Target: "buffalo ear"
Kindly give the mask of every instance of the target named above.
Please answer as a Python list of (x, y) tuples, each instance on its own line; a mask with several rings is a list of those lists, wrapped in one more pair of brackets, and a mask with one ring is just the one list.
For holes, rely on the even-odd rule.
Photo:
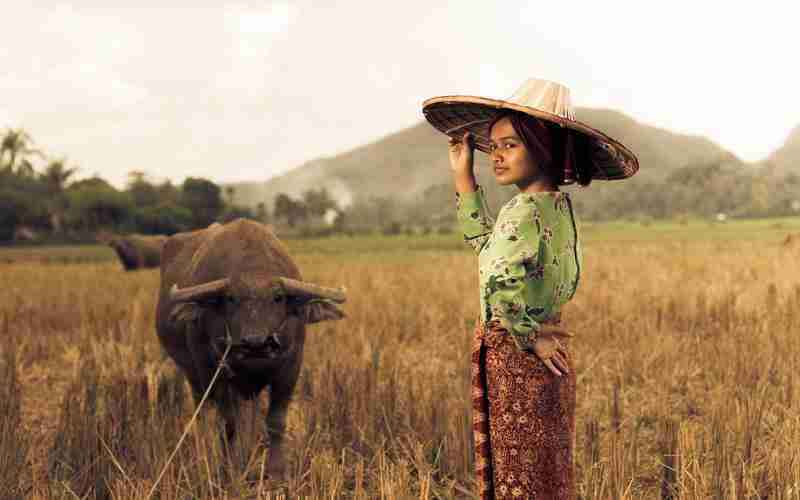
[(323, 300), (315, 300), (307, 303), (303, 306), (306, 324), (316, 323), (318, 322), (330, 320), (339, 320), (345, 317), (345, 315), (334, 303)]

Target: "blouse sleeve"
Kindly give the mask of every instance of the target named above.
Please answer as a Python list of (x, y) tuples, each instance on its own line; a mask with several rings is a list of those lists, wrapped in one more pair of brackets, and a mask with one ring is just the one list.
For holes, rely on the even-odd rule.
[(477, 190), (473, 192), (463, 193), (456, 193), (456, 197), (457, 219), (465, 241), (471, 246), (476, 253), (479, 253), (488, 240), (492, 232), (493, 222), (485, 207), (483, 190), (479, 185)]
[(534, 203), (521, 203), (502, 212), (495, 228), (496, 233), (492, 245), (488, 250), (488, 283), (484, 290), (488, 324), (498, 324), (510, 333), (519, 349), (529, 351), (533, 348), (540, 325), (533, 317), (535, 310), (526, 300), (526, 290), (528, 279), (542, 279), (542, 270), (538, 261), (540, 237), (540, 215)]

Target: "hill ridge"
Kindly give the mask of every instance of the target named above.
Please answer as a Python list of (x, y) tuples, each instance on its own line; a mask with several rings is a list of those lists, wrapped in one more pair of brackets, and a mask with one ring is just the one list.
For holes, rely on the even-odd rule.
[[(277, 193), (284, 193), (296, 197), (309, 188), (326, 187), (342, 205), (347, 206), (359, 197), (392, 197), (409, 199), (419, 195), (429, 188), (450, 181), (450, 174), (445, 146), (445, 137), (424, 121), (383, 136), (353, 149), (334, 155), (315, 158), (267, 180), (259, 182), (243, 182), (232, 184), (241, 203), (252, 206), (264, 201), (270, 208)], [(704, 136), (672, 132), (666, 129), (642, 123), (620, 111), (606, 108), (577, 108), (576, 115), (579, 120), (604, 132), (628, 146), (640, 159), (641, 170), (637, 177), (661, 181), (671, 170), (690, 164), (704, 164), (724, 158), (726, 162), (742, 163), (736, 156)], [(485, 155), (477, 154), (478, 175), (488, 165)]]

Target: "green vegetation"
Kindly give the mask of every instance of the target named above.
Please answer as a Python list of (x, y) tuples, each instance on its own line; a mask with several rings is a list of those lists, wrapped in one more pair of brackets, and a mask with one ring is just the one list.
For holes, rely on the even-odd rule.
[(647, 220), (640, 222), (621, 221), (594, 223), (588, 222), (581, 225), (585, 242), (604, 241), (731, 241), (753, 240), (771, 242), (782, 241), (791, 234), (800, 234), (800, 216), (751, 219), (736, 219), (719, 222), (706, 219), (688, 218), (677, 221), (671, 220)]
[[(442, 137), (425, 123), (330, 159), (316, 161), (262, 185), (247, 183), (221, 187), (208, 179), (188, 178), (179, 186), (151, 182), (143, 172), (130, 172), (126, 188), (120, 191), (98, 177), (73, 181), (77, 168), (68, 165), (65, 159), (51, 159), (33, 144), (32, 138), (23, 130), (7, 130), (0, 143), (0, 241), (29, 241), (61, 242), (92, 241), (97, 231), (167, 234), (208, 226), (211, 222), (246, 217), (272, 224), (284, 239), (369, 234), (429, 236), (452, 232), (456, 226), (453, 195)], [(608, 111), (582, 110), (585, 120), (619, 138), (639, 155), (642, 170), (633, 178), (623, 182), (595, 182), (586, 190), (569, 187), (578, 216), (585, 222), (635, 221), (642, 225), (642, 239), (671, 222), (697, 230), (721, 216), (727, 219), (776, 218), (800, 216), (800, 173), (792, 166), (791, 157), (800, 136), (794, 137), (775, 159), (760, 165), (747, 165), (709, 141), (641, 125), (623, 115)], [(516, 192), (514, 188), (497, 186), (491, 176), (485, 155), (478, 155), (477, 177), (487, 193), (489, 208), (495, 211)], [(612, 223), (636, 229), (636, 223)], [(727, 237), (727, 229), (713, 232)], [(677, 228), (679, 236), (687, 231)]]
[[(626, 222), (588, 222), (580, 224), (585, 248), (607, 243), (641, 243), (712, 242), (731, 243), (748, 241), (763, 242), (771, 246), (783, 243), (791, 234), (800, 239), (800, 216), (764, 219), (745, 219), (722, 222), (711, 222), (699, 219), (688, 219), (680, 222), (670, 221)], [(334, 255), (353, 260), (380, 260), (389, 257), (393, 259), (412, 260), (419, 258), (422, 253), (467, 253), (469, 249), (457, 233), (406, 234), (390, 235), (374, 233), (351, 236), (338, 234), (326, 237), (302, 238), (282, 238), (292, 255), (327, 256)], [(0, 263), (25, 262), (55, 263), (60, 264), (116, 261), (117, 257), (109, 247), (98, 245), (20, 245), (11, 247), (0, 248)]]
[[(197, 178), (187, 178), (181, 186), (174, 186), (168, 181), (158, 184), (151, 183), (143, 172), (131, 171), (126, 189), (120, 191), (101, 178), (95, 177), (72, 181), (79, 168), (68, 166), (66, 159), (52, 159), (33, 145), (33, 139), (23, 130), (8, 129), (0, 141), (0, 242), (15, 241), (50, 241), (71, 242), (94, 241), (96, 233), (101, 231), (167, 234), (204, 227), (217, 220), (228, 220), (235, 217), (256, 217), (252, 210), (223, 201), (221, 188), (209, 180)], [(35, 167), (36, 162), (44, 162), (43, 166)]]

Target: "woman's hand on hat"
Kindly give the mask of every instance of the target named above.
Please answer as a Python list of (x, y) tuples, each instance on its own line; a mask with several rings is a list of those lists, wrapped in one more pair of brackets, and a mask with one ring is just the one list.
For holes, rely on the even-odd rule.
[(559, 376), (569, 373), (566, 350), (558, 339), (572, 338), (574, 334), (559, 326), (546, 324), (541, 326), (536, 338), (533, 349), (535, 354), (540, 358), (545, 365), (554, 375)]
[(460, 141), (452, 136), (449, 140), (449, 156), (451, 168), (456, 175), (463, 174), (473, 175), (474, 151), (474, 140), (471, 133), (466, 132)]

